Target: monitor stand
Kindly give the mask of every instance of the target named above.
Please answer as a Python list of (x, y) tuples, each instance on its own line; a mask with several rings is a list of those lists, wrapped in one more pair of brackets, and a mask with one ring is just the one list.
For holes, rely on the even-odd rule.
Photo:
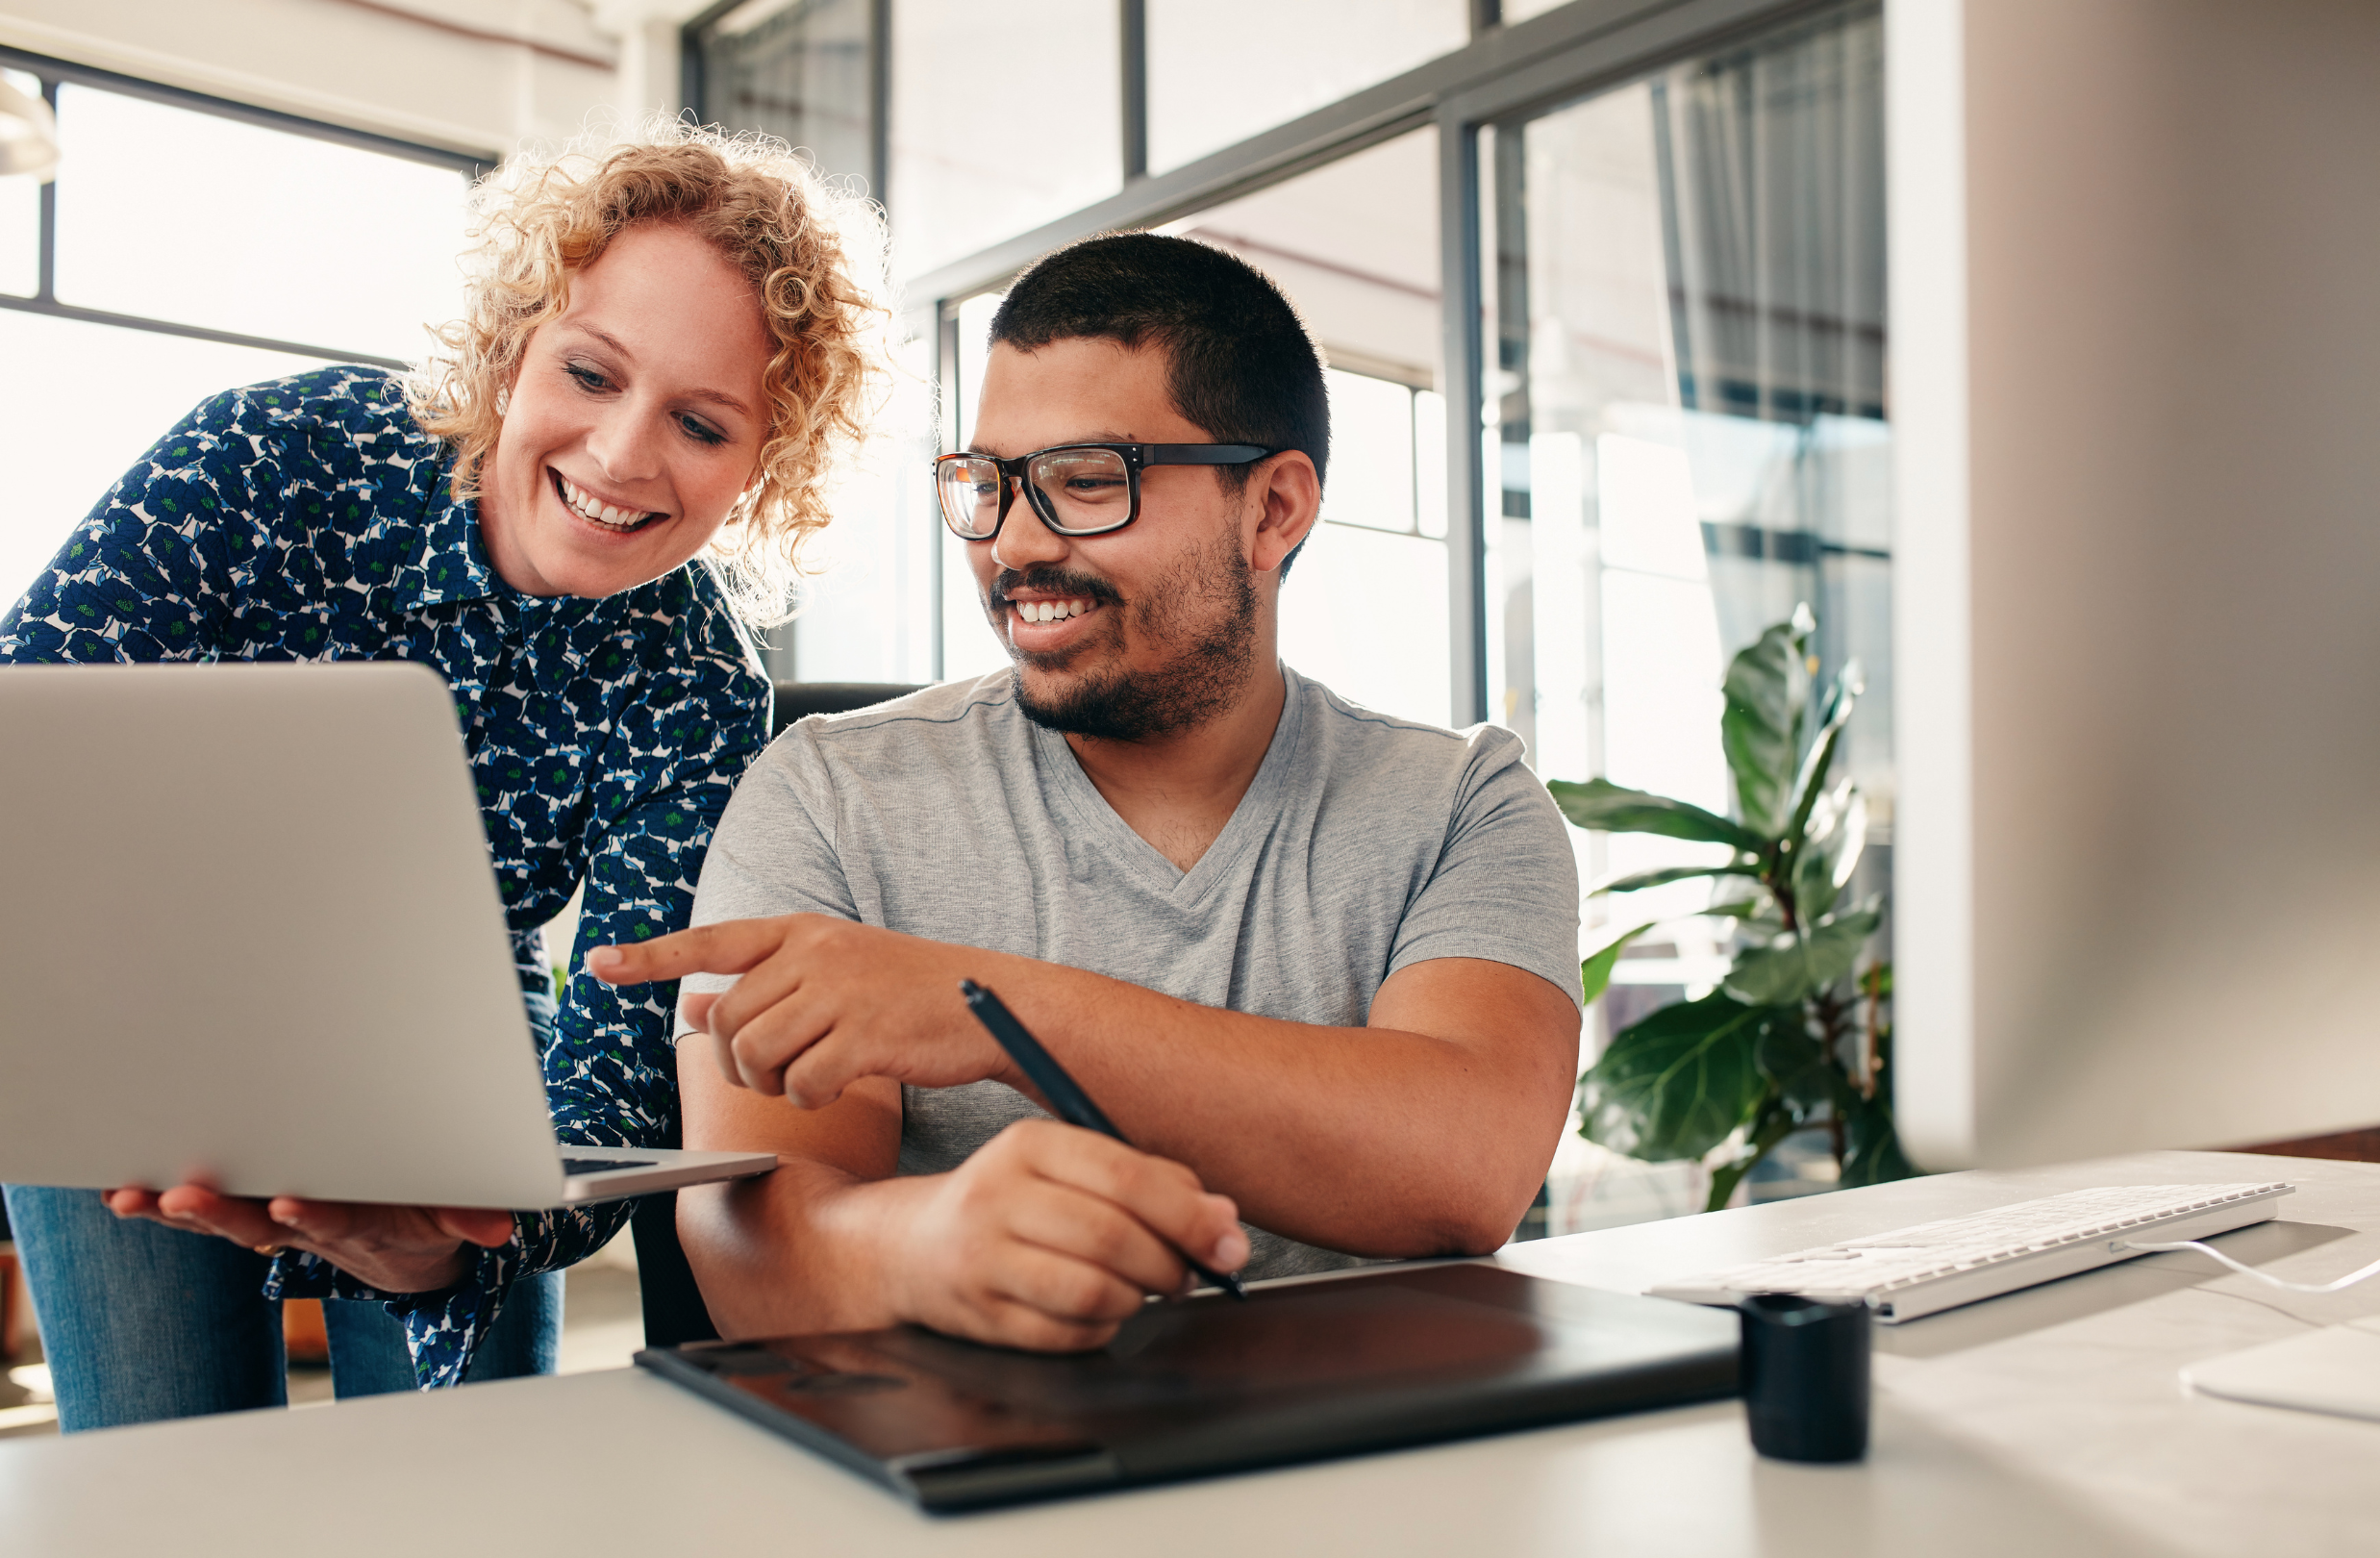
[(2380, 1317), (2367, 1317), (2193, 1364), (2181, 1370), (2185, 1385), (2202, 1394), (2238, 1401), (2380, 1420)]

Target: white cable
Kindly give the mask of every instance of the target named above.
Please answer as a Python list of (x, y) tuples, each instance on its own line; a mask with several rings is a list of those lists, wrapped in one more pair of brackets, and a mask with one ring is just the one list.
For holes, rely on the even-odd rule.
[(2300, 1294), (2320, 1294), (2338, 1292), (2380, 1273), (2380, 1260), (2325, 1284), (2296, 1283), (2278, 1278), (2243, 1264), (2204, 1243), (2196, 1241), (2149, 1244), (2117, 1241), (2121, 1247), (2143, 1251), (2162, 1251), (2195, 1250), (2210, 1256), (2235, 1272), (2257, 1279), (2273, 1287)]

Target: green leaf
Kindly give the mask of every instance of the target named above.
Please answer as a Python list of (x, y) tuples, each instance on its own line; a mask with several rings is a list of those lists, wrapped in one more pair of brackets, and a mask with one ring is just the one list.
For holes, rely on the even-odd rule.
[(1809, 1032), (1805, 1022), (1772, 1024), (1762, 1036), (1755, 1049), (1755, 1063), (1769, 1080), (1781, 1083), (1823, 1063), (1821, 1044)]
[(1580, 1082), (1581, 1134), (1591, 1141), (1649, 1162), (1702, 1157), (1745, 1121), (1766, 1088), (1753, 1057), (1762, 1035), (1781, 1021), (1799, 1021), (1798, 1011), (1746, 1005), (1718, 993), (1697, 1001), (1677, 1003), (1657, 1011), (1622, 1032)]
[(1826, 1105), (1838, 1105), (1851, 1091), (1841, 1072), (1829, 1059), (1822, 1043), (1809, 1032), (1806, 1022), (1775, 1024), (1763, 1038), (1756, 1051), (1756, 1065), (1776, 1087), (1797, 1126), (1811, 1122)]
[(1722, 748), (1736, 785), (1738, 810), (1747, 827), (1772, 838), (1784, 833), (1790, 803), (1790, 787), (1797, 755), (1803, 682), (1802, 662), (1807, 636), (1797, 622), (1774, 624), (1732, 661), (1721, 687), (1725, 701), (1721, 723)]
[(1830, 987), (1850, 971), (1862, 947), (1882, 918), (1876, 909), (1868, 908), (1823, 921), (1799, 933), (1787, 933), (1740, 955), (1723, 985), (1724, 992), (1748, 1004), (1774, 1004), (1798, 1001)]
[(1843, 886), (1848, 883), (1864, 850), (1866, 825), (1866, 805), (1851, 780), (1847, 778), (1820, 799), (1810, 819), (1807, 835), (1792, 867), (1793, 896), (1799, 915), (1806, 920), (1821, 917), (1834, 908)]
[(1620, 934), (1586, 959), (1582, 965), (1582, 1005), (1593, 1003), (1604, 992), (1622, 951), (1630, 942), (1660, 922), (1654, 919)]
[(1652, 834), (1692, 841), (1723, 843), (1755, 855), (1767, 850), (1769, 841), (1735, 822), (1691, 804), (1619, 786), (1600, 777), (1582, 784), (1557, 780), (1548, 782), (1547, 789), (1566, 817), (1576, 826), (1592, 831)]
[(1798, 851), (1802, 846), (1809, 820), (1823, 789), (1842, 733), (1865, 687), (1861, 665), (1855, 658), (1845, 666), (1830, 691), (1821, 725), (1793, 782), (1794, 802), (1791, 817), (1784, 832), (1790, 851)]
[(1731, 1162), (1714, 1171), (1705, 1211), (1724, 1210), (1741, 1179), (1795, 1129), (1795, 1120), (1778, 1093), (1772, 1090), (1765, 1094), (1751, 1122), (1744, 1146)]
[(1745, 865), (1675, 867), (1609, 878), (1590, 888), (1586, 896), (1639, 891), (1698, 877), (1736, 876), (1758, 878), (1758, 868)]
[[(1893, 1029), (1889, 1021), (1880, 1024), (1874, 1041), (1877, 1070), (1872, 1096), (1863, 1097), (1855, 1093), (1843, 1109), (1844, 1143), (1841, 1183), (1846, 1187), (1917, 1176), (1922, 1172), (1908, 1158), (1898, 1140), (1892, 1103), (1894, 1095)], [(1861, 992), (1871, 1002), (1890, 1000), (1892, 983), (1892, 965), (1881, 962), (1866, 968), (1858, 979)]]
[(1899, 1143), (1891, 1109), (1881, 1091), (1875, 1098), (1860, 1098), (1844, 1112), (1845, 1146), (1840, 1184), (1845, 1188), (1881, 1183), (1917, 1176), (1920, 1172), (1910, 1161)]
[[(1707, 916), (1764, 922), (1779, 919), (1776, 901), (1764, 877), (1724, 877), (1716, 879), (1712, 902), (1702, 913)], [(1781, 919), (1776, 927), (1782, 929)]]

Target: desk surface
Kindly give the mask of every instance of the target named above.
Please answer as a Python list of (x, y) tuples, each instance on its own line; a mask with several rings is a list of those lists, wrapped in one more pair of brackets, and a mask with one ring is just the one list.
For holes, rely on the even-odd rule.
[[(1879, 1332), (1874, 1453), (1856, 1468), (1804, 1468), (1758, 1459), (1733, 1402), (1039, 1507), (939, 1520), (659, 1379), (631, 1370), (139, 1427), (63, 1439), (0, 1442), (0, 1526), (13, 1554), (256, 1554), (301, 1543), (348, 1555), (468, 1551), (611, 1555), (859, 1552), (877, 1558), (931, 1554), (1214, 1554), (1239, 1548), (1381, 1554), (1467, 1552), (1852, 1558), (1856, 1554), (2325, 1554), (2380, 1551), (2380, 1498), (2364, 1480), (2380, 1461), (2380, 1425), (2190, 1397), (2175, 1379), (2184, 1363), (2380, 1310), (2380, 1282), (2324, 1298), (2279, 1294), (2187, 1253), (2152, 1256)], [(1532, 1272), (1631, 1292), (1674, 1275), (2092, 1184), (2290, 1179), (2301, 1187), (2274, 1221), (2225, 1238), (2234, 1256), (2298, 1280), (2322, 1279), (2380, 1257), (2380, 1166), (2167, 1152), (2024, 1172), (1958, 1174), (1517, 1246), (1500, 1259)]]

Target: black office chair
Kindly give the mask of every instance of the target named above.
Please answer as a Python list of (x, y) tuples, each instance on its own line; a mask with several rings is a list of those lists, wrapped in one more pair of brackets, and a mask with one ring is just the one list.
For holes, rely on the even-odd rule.
[(920, 691), (919, 685), (849, 682), (778, 682), (774, 687), (772, 736), (781, 733), (799, 718), (812, 715), (830, 715), (855, 711)]
[[(631, 1227), (638, 1262), (645, 1341), (649, 1347), (664, 1347), (719, 1337), (676, 1234), (674, 1191), (639, 1198), (633, 1212)], [(774, 687), (772, 736), (807, 715), (841, 713), (863, 708), (917, 691), (912, 684), (781, 682)], [(682, 1143), (675, 1134), (664, 1145), (674, 1148)]]

